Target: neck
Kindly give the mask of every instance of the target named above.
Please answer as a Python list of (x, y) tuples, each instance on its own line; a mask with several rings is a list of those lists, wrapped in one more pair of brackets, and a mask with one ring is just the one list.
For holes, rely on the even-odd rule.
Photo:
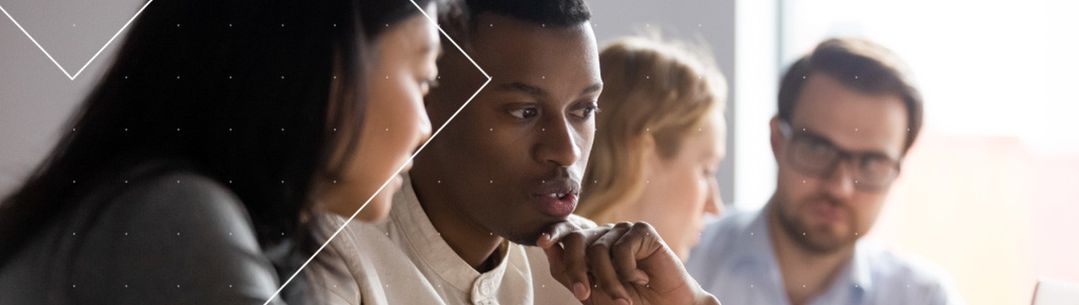
[(434, 227), (455, 253), (476, 270), (480, 272), (487, 272), (495, 266), (499, 257), (492, 257), (504, 239), (480, 226), (460, 210), (460, 206), (446, 199), (448, 196), (426, 195), (430, 194), (450, 194), (441, 188), (447, 183), (435, 183), (435, 180), (421, 178), (422, 176), (413, 175), (412, 184), (420, 204)]
[(834, 279), (845, 263), (849, 261), (853, 255), (853, 246), (847, 246), (841, 249), (826, 253), (815, 252), (804, 248), (793, 239), (798, 237), (791, 236), (778, 222), (774, 204), (770, 203), (766, 211), (769, 234), (775, 256), (783, 279), (783, 283), (791, 305), (805, 305), (813, 298), (828, 289)]

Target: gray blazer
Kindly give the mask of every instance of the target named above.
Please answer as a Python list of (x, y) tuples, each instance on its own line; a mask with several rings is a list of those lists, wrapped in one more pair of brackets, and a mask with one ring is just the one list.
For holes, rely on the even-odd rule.
[[(278, 275), (257, 242), (251, 221), (239, 199), (229, 189), (206, 177), (186, 172), (175, 172), (149, 178), (145, 181), (131, 181), (132, 185), (114, 200), (104, 205), (97, 217), (90, 219), (88, 211), (79, 211), (75, 216), (56, 223), (31, 240), (0, 272), (0, 304), (263, 304), (279, 286)], [(89, 229), (77, 230), (79, 223), (89, 223)]]

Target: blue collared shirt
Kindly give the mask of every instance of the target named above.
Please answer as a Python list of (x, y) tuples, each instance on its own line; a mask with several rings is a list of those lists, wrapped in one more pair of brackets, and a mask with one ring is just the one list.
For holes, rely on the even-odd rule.
[[(708, 225), (702, 234), (700, 243), (692, 251), (686, 264), (687, 269), (703, 288), (713, 294), (725, 305), (790, 305), (768, 233), (766, 214), (763, 210), (739, 212), (732, 211), (719, 220)], [(847, 262), (826, 291), (812, 298), (807, 305), (876, 304), (921, 304), (927, 305), (963, 304), (950, 287), (948, 279), (931, 266), (903, 259), (867, 241), (857, 241), (852, 259)]]

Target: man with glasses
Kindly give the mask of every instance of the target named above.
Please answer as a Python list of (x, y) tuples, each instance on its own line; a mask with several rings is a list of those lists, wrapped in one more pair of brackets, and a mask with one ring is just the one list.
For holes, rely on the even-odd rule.
[(900, 61), (885, 48), (865, 40), (843, 38), (823, 41), (816, 49), (793, 64), (782, 79), (778, 99), (778, 113), (771, 121), (771, 145), (778, 169), (776, 191), (761, 211), (731, 213), (705, 230), (700, 243), (690, 254), (687, 268), (706, 290), (718, 296), (724, 305), (772, 304), (783, 305), (851, 304), (955, 304), (959, 302), (943, 275), (923, 263), (914, 263), (860, 239), (874, 224), (891, 184), (899, 175), (903, 158), (918, 134), (922, 119), (922, 98), (902, 70)]

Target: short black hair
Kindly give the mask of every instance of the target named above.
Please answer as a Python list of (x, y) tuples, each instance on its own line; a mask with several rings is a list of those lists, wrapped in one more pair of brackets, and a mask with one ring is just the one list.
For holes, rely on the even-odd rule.
[[(559, 26), (572, 26), (588, 21), (591, 17), (591, 13), (583, 0), (465, 0), (469, 16), (478, 16), (482, 13), (487, 12), (544, 25)], [(474, 19), (470, 22), (475, 23)]]
[(440, 23), (444, 26), (457, 31), (466, 30), (470, 32), (476, 28), (478, 16), (484, 13), (491, 13), (545, 26), (562, 27), (574, 26), (591, 20), (591, 12), (583, 0), (454, 0), (440, 16)]

